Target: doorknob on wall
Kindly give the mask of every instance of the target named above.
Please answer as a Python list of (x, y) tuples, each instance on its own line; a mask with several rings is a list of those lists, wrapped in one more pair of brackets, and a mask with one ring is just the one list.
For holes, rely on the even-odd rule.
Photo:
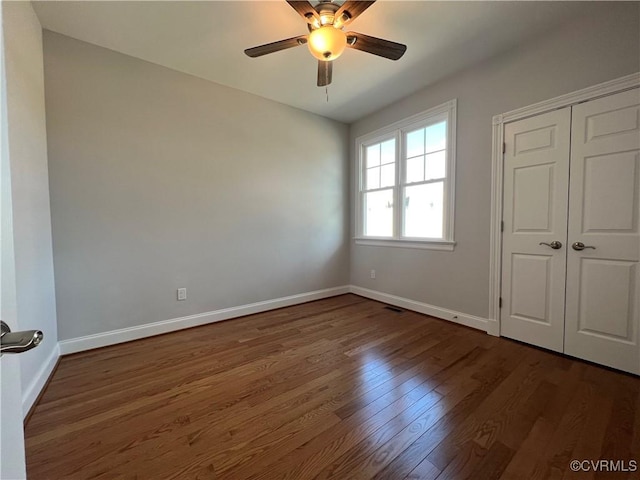
[(550, 247), (553, 249), (558, 249), (562, 248), (562, 243), (559, 241), (553, 241), (549, 243), (544, 242), (540, 242), (539, 245), (545, 245)]
[(4, 353), (21, 353), (36, 347), (40, 344), (43, 338), (43, 331), (35, 330), (22, 331), (16, 332), (12, 332), (8, 325), (4, 321), (0, 321), (0, 355)]

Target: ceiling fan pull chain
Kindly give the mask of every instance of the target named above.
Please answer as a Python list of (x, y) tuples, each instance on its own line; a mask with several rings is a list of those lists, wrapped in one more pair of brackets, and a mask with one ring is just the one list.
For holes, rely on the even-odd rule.
[(328, 90), (328, 86), (325, 86), (326, 96), (326, 102), (329, 103), (329, 97)]

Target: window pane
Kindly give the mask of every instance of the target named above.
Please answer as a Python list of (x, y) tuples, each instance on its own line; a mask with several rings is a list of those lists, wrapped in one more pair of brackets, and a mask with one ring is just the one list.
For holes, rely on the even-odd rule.
[(393, 189), (367, 193), (364, 195), (365, 203), (364, 234), (367, 236), (392, 237), (393, 233)]
[(444, 178), (446, 174), (446, 151), (443, 150), (426, 156), (426, 180), (431, 179)]
[(443, 238), (443, 181), (430, 184), (406, 187), (404, 190), (404, 230), (403, 235), (406, 237)]
[(426, 151), (427, 153), (436, 151), (441, 150), (446, 148), (446, 122), (441, 122), (426, 128)]
[(381, 164), (395, 163), (395, 138), (390, 140), (386, 141), (381, 144)]
[(424, 138), (425, 140), (425, 129), (422, 129), (407, 133), (407, 138), (406, 153), (407, 157), (412, 157), (425, 154), (424, 146), (425, 148)]
[(395, 183), (395, 164), (391, 164), (383, 165), (381, 168), (381, 187), (393, 186)]
[(424, 159), (423, 155), (418, 157), (407, 159), (406, 166), (406, 183), (420, 182), (424, 180)]
[(380, 167), (373, 168), (367, 169), (366, 186), (367, 190), (380, 188)]
[(380, 144), (375, 144), (377, 145), (370, 146), (366, 148), (366, 164), (367, 168), (380, 165)]

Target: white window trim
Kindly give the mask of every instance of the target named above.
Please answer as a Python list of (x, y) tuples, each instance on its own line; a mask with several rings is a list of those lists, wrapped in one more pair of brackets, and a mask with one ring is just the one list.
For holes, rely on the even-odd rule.
[[(355, 142), (356, 162), (355, 188), (356, 194), (356, 234), (354, 238), (356, 245), (413, 248), (453, 251), (456, 243), (454, 239), (456, 152), (456, 122), (457, 99), (453, 99), (447, 102), (364, 135), (357, 137)], [(402, 188), (401, 180), (403, 173), (403, 153), (404, 143), (403, 138), (405, 133), (440, 115), (447, 118), (447, 174), (444, 184), (444, 199), (443, 226), (444, 238), (432, 239), (425, 238), (371, 237), (363, 235), (364, 221), (362, 184), (363, 180), (363, 151), (366, 146), (393, 138), (396, 138), (396, 196), (400, 196)], [(394, 214), (394, 230), (397, 235), (402, 231), (402, 214)], [(395, 204), (400, 208), (401, 203), (396, 199)]]

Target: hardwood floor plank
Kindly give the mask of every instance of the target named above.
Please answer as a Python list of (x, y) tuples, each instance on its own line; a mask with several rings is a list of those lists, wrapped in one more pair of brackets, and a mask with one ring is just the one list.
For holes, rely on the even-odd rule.
[[(470, 441), (474, 441), (485, 449), (489, 447), (496, 435), (502, 427), (501, 422), (494, 419), (504, 418), (508, 413), (520, 407), (535, 388), (540, 371), (531, 369), (527, 361), (532, 352), (526, 351), (520, 362), (499, 385), (497, 385), (489, 395), (481, 401), (464, 421), (457, 424), (455, 429), (427, 457), (434, 465), (444, 471), (446, 467), (458, 453), (460, 449)], [(481, 439), (486, 435), (488, 439)]]
[(450, 395), (463, 390), (465, 385), (471, 383), (478, 387), (460, 401), (435, 424), (374, 477), (379, 480), (401, 479), (410, 473), (415, 466), (426, 458), (454, 429), (460, 423), (471, 414), (479, 402), (508, 376), (508, 371), (500, 369), (505, 360), (497, 351), (489, 351), (481, 361), (475, 361), (472, 367), (459, 372), (452, 372), (453, 375), (436, 388), (436, 392), (442, 389)]
[(441, 408), (440, 398), (430, 393), (427, 397), (430, 401), (421, 400), (387, 422), (380, 428), (370, 434), (367, 439), (359, 441), (334, 462), (326, 467), (313, 477), (317, 479), (334, 478), (356, 478), (363, 473), (362, 468), (371, 457), (371, 453), (375, 451), (378, 445), (387, 444), (395, 435), (412, 427), (419, 428), (431, 421), (436, 421), (432, 418), (438, 415)]
[[(509, 419), (497, 435), (495, 435), (495, 439), (501, 442), (506, 446), (514, 450), (518, 450), (526, 438), (537, 419), (557, 390), (557, 386), (545, 380), (542, 380), (520, 408), (511, 414)], [(485, 441), (484, 446), (490, 443)]]
[[(623, 461), (627, 462), (632, 459), (636, 460), (640, 469), (640, 452), (637, 450), (633, 451), (631, 448), (634, 434), (634, 424), (638, 406), (638, 394), (635, 388), (630, 388), (625, 384), (619, 384), (613, 400), (612, 413), (605, 434), (600, 458), (616, 461)], [(597, 473), (594, 478), (599, 479), (612, 478), (614, 472), (601, 471)], [(640, 472), (635, 472), (635, 477), (640, 479)]]
[(549, 442), (557, 428), (557, 425), (552, 423), (541, 415), (536, 421), (525, 439), (499, 478), (502, 480), (520, 480), (524, 478), (530, 478), (538, 466), (540, 459), (540, 453)]
[[(439, 388), (449, 380), (455, 379), (456, 388), (443, 390), (446, 394), (439, 403), (437, 410), (431, 409), (398, 432), (393, 425), (388, 426), (382, 440), (365, 449), (360, 444), (357, 449), (347, 452), (335, 463), (339, 465), (326, 469), (318, 478), (345, 478), (371, 478), (387, 467), (404, 450), (427, 431), (451, 410), (453, 410), (475, 392), (482, 390), (484, 384), (474, 379), (477, 354), (481, 350), (474, 347), (468, 354), (454, 361), (448, 366), (433, 376), (429, 383), (435, 387), (435, 391), (439, 393)], [(386, 472), (381, 478), (386, 478), (390, 472)], [(471, 380), (466, 382), (460, 380), (465, 379)]]
[[(381, 480), (578, 478), (569, 469), (568, 461), (575, 456), (630, 460), (640, 449), (640, 379), (409, 311), (398, 313), (386, 309), (384, 304), (349, 294), (64, 357), (25, 428), (28, 478), (60, 480), (113, 479), (248, 479), (375, 478)], [(610, 478), (608, 474), (590, 473), (580, 478)], [(634, 474), (617, 472), (616, 478), (638, 478)]]
[[(571, 459), (584, 460), (599, 459), (602, 451), (602, 446), (606, 430), (612, 413), (613, 399), (595, 392), (586, 415), (583, 427), (583, 432), (589, 432), (581, 434), (571, 455)], [(563, 479), (585, 479), (594, 478), (594, 472), (590, 471), (589, 472), (579, 471), (575, 472), (569, 469), (564, 472)]]
[[(300, 419), (304, 420), (309, 416), (315, 416), (314, 410), (318, 411), (333, 412), (338, 406), (355, 397), (362, 396), (369, 396), (372, 389), (376, 389), (378, 385), (397, 383), (398, 378), (391, 378), (384, 374), (373, 376), (374, 371), (369, 372), (373, 375), (369, 378), (365, 377), (346, 379), (342, 376), (336, 379), (335, 386), (326, 386), (313, 393), (311, 398), (295, 399), (298, 401), (279, 406), (271, 411), (263, 413), (258, 419), (250, 419), (241, 424), (237, 424), (228, 432), (232, 434), (234, 442), (245, 441), (245, 447), (263, 441), (262, 436), (268, 434), (274, 434), (274, 429), (279, 428), (277, 435), (282, 435), (283, 430), (279, 429), (281, 423), (290, 420), (292, 424), (296, 424)], [(216, 473), (226, 470), (220, 461), (216, 461)], [(261, 433), (257, 428), (256, 421), (260, 424), (265, 424), (265, 428)], [(287, 452), (279, 445), (277, 453), (282, 454)], [(316, 434), (323, 430), (315, 429)]]
[[(640, 455), (635, 452), (640, 452), (640, 395), (638, 395), (636, 399), (635, 413), (636, 411), (634, 426), (634, 437), (630, 447), (630, 451), (635, 455), (635, 458), (631, 459), (636, 461), (636, 467), (640, 472)], [(632, 474), (627, 477), (632, 479)]]
[(475, 442), (470, 440), (465, 443), (456, 449), (457, 453), (447, 465), (437, 480), (451, 480), (470, 479), (474, 478), (474, 473), (485, 458), (487, 454), (487, 450), (479, 445)]
[(428, 461), (425, 459), (417, 465), (405, 478), (405, 480), (434, 480), (440, 475), (441, 471)]
[(515, 452), (515, 451), (499, 441), (495, 441), (491, 446), (479, 465), (472, 470), (472, 478), (481, 478), (494, 479), (499, 477), (511, 460)]
[(580, 382), (570, 398), (571, 408), (564, 411), (557, 428), (550, 440), (546, 443), (545, 448), (540, 449), (538, 455), (538, 464), (531, 475), (531, 479), (545, 479), (562, 478), (572, 458), (572, 453), (575, 448), (582, 427), (587, 419), (588, 407), (593, 400), (594, 390), (592, 386), (584, 382)]
[(294, 479), (299, 478), (314, 478), (328, 463), (353, 447), (358, 445), (366, 438), (370, 438), (384, 426), (398, 416), (415, 415), (423, 409), (428, 408), (441, 398), (437, 393), (416, 388), (392, 402), (385, 405), (386, 398), (370, 404), (364, 409), (332, 429), (319, 435), (312, 441), (286, 456), (279, 459), (278, 464), (269, 469), (248, 477), (253, 479), (284, 478)]

